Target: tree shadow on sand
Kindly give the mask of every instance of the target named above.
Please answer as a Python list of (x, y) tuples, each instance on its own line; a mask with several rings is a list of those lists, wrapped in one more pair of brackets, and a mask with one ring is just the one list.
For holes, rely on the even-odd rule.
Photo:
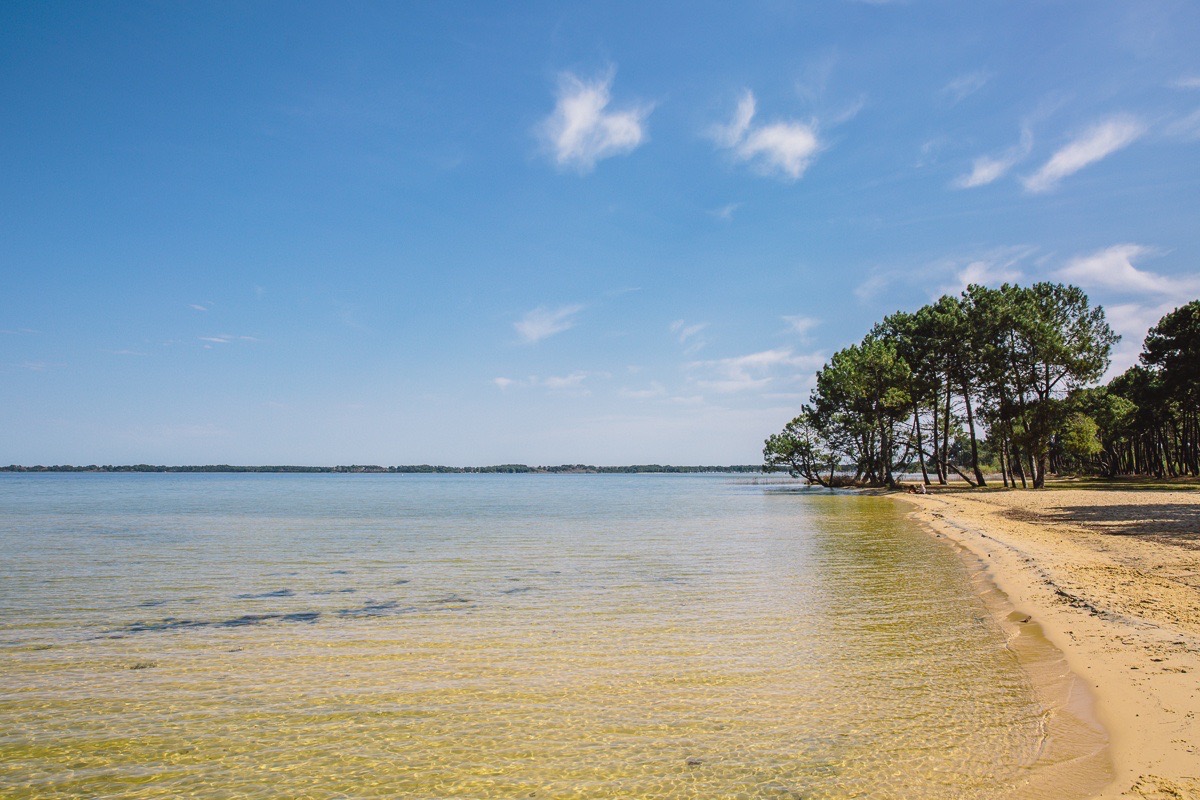
[(1162, 503), (1149, 507), (1144, 504), (1125, 504), (1094, 506), (1088, 505), (1069, 506), (1043, 514), (1044, 518), (1054, 522), (1079, 525), (1094, 531), (1113, 535), (1130, 536), (1200, 550), (1200, 504), (1174, 503)]

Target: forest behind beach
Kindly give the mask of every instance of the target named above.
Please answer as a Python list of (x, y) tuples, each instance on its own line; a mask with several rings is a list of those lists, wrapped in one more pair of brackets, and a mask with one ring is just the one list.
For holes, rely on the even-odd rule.
[(814, 389), (796, 417), (764, 443), (764, 470), (783, 470), (821, 486), (847, 485), (896, 486), (901, 474), (919, 472), (923, 484), (944, 484), (957, 478), (973, 486), (987, 486), (990, 474), (1004, 486), (1043, 488), (1048, 475), (1145, 475), (1160, 478), (1200, 476), (1200, 300), (1193, 300), (1166, 314), (1148, 331), (1138, 363), (1102, 384), (1117, 337), (1103, 312), (1076, 286), (1044, 282), (1025, 287), (1007, 283), (996, 289), (972, 284), (958, 296), (946, 295), (914, 312), (898, 311), (884, 318), (858, 343), (837, 351), (816, 375)]

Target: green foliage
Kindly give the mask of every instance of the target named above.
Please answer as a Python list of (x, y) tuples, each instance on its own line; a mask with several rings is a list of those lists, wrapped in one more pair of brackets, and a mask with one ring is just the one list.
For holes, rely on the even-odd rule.
[[(810, 468), (794, 472), (808, 477), (819, 450), (849, 461), (856, 469), (856, 477), (871, 483), (894, 485), (895, 472), (920, 467), (926, 481), (946, 482), (952, 471), (973, 484), (984, 484), (976, 427), (977, 421), (988, 430), (988, 458), (997, 461), (1005, 479), (1041, 487), (1056, 458), (1087, 462), (1103, 449), (1104, 428), (1096, 419), (1115, 426), (1125, 424), (1134, 410), (1108, 398), (1094, 409), (1083, 409), (1069, 399), (1103, 375), (1118, 337), (1107, 324), (1102, 307), (1093, 307), (1078, 287), (1042, 282), (1026, 288), (1006, 283), (997, 289), (973, 284), (959, 297), (944, 296), (913, 313), (897, 312), (881, 321), (862, 342), (836, 352), (816, 377), (816, 386), (802, 416), (806, 435), (798, 436), (794, 420), (780, 437), (769, 439), (763, 456), (777, 467), (786, 463), (785, 452)], [(1164, 353), (1176, 352), (1172, 330), (1163, 332)]]
[(1107, 474), (1149, 474), (1162, 478), (1200, 474), (1200, 300), (1194, 300), (1170, 312), (1148, 331), (1140, 359), (1143, 364), (1132, 367), (1112, 380), (1106, 388), (1110, 407), (1098, 409), (1093, 415), (1099, 426), (1103, 449), (1098, 459)]
[(1164, 389), (1174, 400), (1190, 403), (1194, 406), (1200, 404), (1200, 300), (1195, 300), (1165, 315), (1156, 326), (1150, 329), (1145, 340), (1141, 361), (1148, 367), (1157, 371), (1162, 376)]
[(1102, 447), (1099, 437), (1099, 427), (1096, 421), (1089, 416), (1078, 412), (1068, 416), (1061, 430), (1060, 439), (1065, 455), (1082, 461), (1101, 453)]
[(829, 482), (821, 476), (822, 470), (832, 473), (837, 464), (838, 451), (818, 422), (818, 418), (811, 409), (805, 408), (801, 414), (788, 423), (780, 433), (771, 436), (765, 441), (764, 452), (764, 472), (786, 470), (793, 477), (803, 477), (810, 483), (828, 486)]

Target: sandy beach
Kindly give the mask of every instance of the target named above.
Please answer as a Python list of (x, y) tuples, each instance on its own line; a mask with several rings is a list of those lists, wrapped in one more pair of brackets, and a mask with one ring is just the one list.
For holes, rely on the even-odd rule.
[[(1111, 488), (1055, 488), (1042, 491), (947, 491), (925, 495), (896, 495), (916, 505), (915, 516), (935, 532), (961, 545), (980, 563), (984, 576), (1003, 594), (1013, 610), (1010, 627), (1034, 626), (1060, 651), (1077, 684), (1085, 685), (1092, 698), (1089, 705), (1110, 739), (1104, 754), (1081, 752), (1088, 764), (1075, 764), (1106, 784), (1094, 797), (1163, 800), (1200, 797), (1200, 491)], [(1058, 685), (1059, 694), (1070, 694), (1070, 681)]]

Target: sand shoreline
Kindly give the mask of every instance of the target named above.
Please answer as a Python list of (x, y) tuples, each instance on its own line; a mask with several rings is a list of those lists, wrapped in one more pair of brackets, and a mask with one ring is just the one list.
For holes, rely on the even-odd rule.
[[(1067, 669), (1058, 669), (1044, 657), (1035, 679), (1061, 728), (1058, 738), (1069, 740), (1089, 727), (1087, 707), (1091, 705), (1110, 742), (1100, 753), (1087, 741), (1040, 766), (1040, 782), (1062, 779), (1073, 794), (1099, 798), (1141, 798), (1145, 800), (1200, 798), (1200, 524), (1200, 491), (1058, 490), (1037, 492), (1017, 491), (944, 492), (927, 495), (893, 495), (915, 505), (914, 517), (934, 532), (963, 547), (979, 565), (979, 576), (1002, 594), (991, 602), (1015, 610), (1004, 626), (1012, 644), (1025, 632), (1027, 644), (1042, 635), (1060, 653)], [(1028, 787), (1030, 795), (1054, 796), (1054, 789)], [(1084, 684), (1095, 705), (1079, 696)]]

